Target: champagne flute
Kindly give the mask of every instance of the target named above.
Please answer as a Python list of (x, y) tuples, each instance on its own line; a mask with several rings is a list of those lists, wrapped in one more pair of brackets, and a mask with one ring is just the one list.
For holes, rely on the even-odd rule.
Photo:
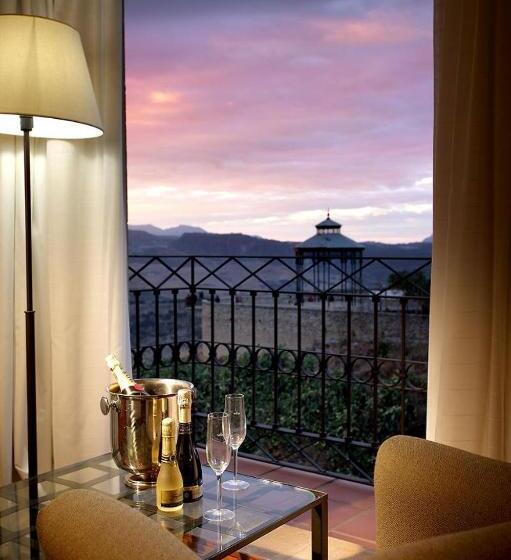
[(242, 480), (238, 480), (238, 449), (242, 444), (246, 436), (246, 418), (244, 400), (244, 394), (227, 394), (225, 397), (225, 412), (229, 414), (230, 436), (230, 442), (234, 455), (234, 479), (227, 480), (222, 484), (225, 489), (236, 491), (245, 489), (249, 487), (249, 483)]
[(204, 513), (204, 518), (210, 521), (218, 522), (234, 518), (234, 512), (228, 509), (222, 508), (222, 491), (221, 478), (230, 461), (231, 449), (230, 443), (229, 418), (228, 414), (224, 412), (214, 412), (208, 414), (207, 423), (207, 431), (206, 454), (209, 465), (215, 473), (217, 478), (217, 507), (209, 510)]

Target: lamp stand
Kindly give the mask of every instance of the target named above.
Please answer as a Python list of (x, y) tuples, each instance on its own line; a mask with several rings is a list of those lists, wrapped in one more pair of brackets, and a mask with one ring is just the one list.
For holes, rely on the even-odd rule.
[(26, 272), (26, 309), (25, 313), (26, 335), (26, 369), (27, 413), (28, 461), (28, 474), (29, 478), (37, 476), (38, 472), (37, 447), (37, 421), (36, 388), (35, 336), (35, 312), (33, 306), (32, 256), (32, 227), (31, 194), (30, 145), (30, 133), (33, 128), (33, 116), (20, 116), (20, 127), (23, 132), (24, 160), (25, 221)]

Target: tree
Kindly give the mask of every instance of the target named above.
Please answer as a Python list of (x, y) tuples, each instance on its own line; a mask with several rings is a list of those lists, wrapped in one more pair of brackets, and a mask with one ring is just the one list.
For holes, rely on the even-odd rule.
[(415, 297), (420, 296), (424, 297), (429, 296), (430, 290), (430, 277), (425, 274), (423, 270), (421, 270), (411, 273), (406, 270), (402, 270), (399, 274), (394, 272), (389, 275), (387, 281), (389, 289), (395, 289), (402, 290), (406, 296)]

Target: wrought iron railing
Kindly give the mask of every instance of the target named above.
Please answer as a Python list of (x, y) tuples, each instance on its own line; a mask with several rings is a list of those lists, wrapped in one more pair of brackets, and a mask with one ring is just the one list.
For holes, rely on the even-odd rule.
[(362, 258), (355, 272), (349, 275), (333, 262), (327, 262), (329, 281), (327, 290), (317, 286), (317, 266), (325, 271), (325, 262), (310, 262), (297, 269), (293, 257), (159, 256), (133, 256), (129, 258), (130, 305), (133, 370), (138, 377), (153, 376), (187, 378), (198, 387), (195, 421), (198, 443), (204, 442), (204, 420), (208, 411), (223, 409), (223, 394), (234, 391), (246, 394), (249, 432), (241, 454), (289, 466), (370, 483), (376, 451), (383, 440), (397, 432), (424, 436), (427, 368), (430, 258)]

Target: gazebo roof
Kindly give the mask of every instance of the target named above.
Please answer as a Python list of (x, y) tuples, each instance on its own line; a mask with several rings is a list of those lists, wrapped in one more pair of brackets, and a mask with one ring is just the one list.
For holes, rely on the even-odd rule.
[(359, 249), (363, 250), (365, 247), (340, 233), (336, 233), (334, 234), (317, 234), (296, 246), (299, 249)]
[(296, 246), (297, 249), (308, 249), (312, 250), (316, 249), (339, 250), (358, 250), (364, 250), (364, 247), (341, 233), (341, 224), (331, 219), (329, 212), (326, 219), (316, 225), (317, 234)]
[(341, 228), (341, 225), (330, 218), (329, 214), (328, 214), (326, 219), (321, 222), (315, 226), (317, 229), (322, 228)]

